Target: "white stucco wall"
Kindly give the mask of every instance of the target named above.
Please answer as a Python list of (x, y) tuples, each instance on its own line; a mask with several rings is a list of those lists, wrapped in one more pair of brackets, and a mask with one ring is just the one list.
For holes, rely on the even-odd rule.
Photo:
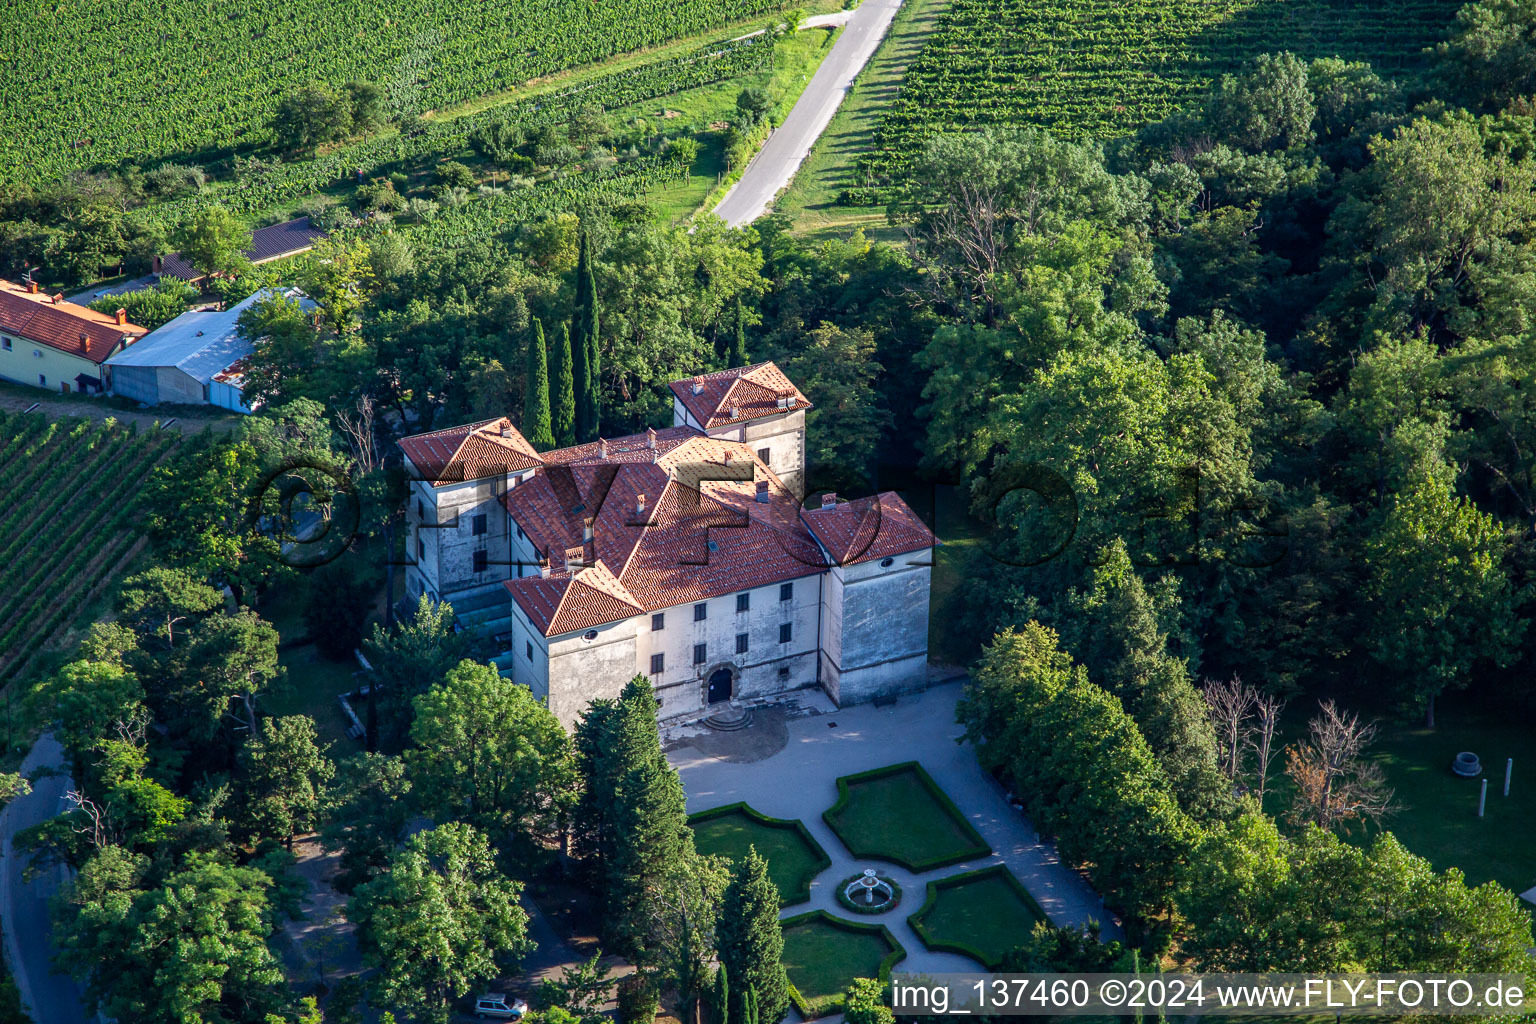
[[(495, 585), (517, 576), (515, 531), (501, 499), (506, 490), (532, 475), (532, 470), (509, 476), (435, 486), (421, 478), (421, 474), (407, 460), (406, 467), (411, 480), (405, 517), (410, 530), (407, 577), (408, 593), (414, 598), (424, 585), (432, 598), (452, 602), (455, 597), (484, 593)], [(474, 568), (474, 552), (486, 552), (486, 569), (477, 573)], [(486, 533), (474, 534), (474, 518), (485, 515)], [(525, 560), (531, 555), (531, 546), (524, 540), (522, 554)]]
[(857, 703), (925, 685), (932, 553), (931, 548), (893, 557), (890, 567), (874, 561), (835, 567), (827, 574), (822, 613), (823, 643), (822, 685), (833, 700), (840, 705)]
[(45, 388), (59, 393), (62, 384), (68, 384), (70, 393), (76, 390), (76, 377), (82, 373), (100, 379), (102, 370), (98, 365), (82, 355), (70, 354), (50, 346), (34, 342), (16, 335), (5, 333), (0, 338), (9, 338), (12, 346), (6, 350), (0, 342), (0, 377), (16, 383)]

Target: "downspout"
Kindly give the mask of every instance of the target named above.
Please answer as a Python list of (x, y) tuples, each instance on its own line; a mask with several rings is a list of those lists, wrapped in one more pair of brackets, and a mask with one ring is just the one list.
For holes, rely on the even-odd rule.
[(825, 569), (818, 577), (818, 598), (817, 631), (816, 664), (816, 680), (817, 686), (822, 687), (822, 621), (824, 612), (823, 595), (824, 580), (826, 575)]

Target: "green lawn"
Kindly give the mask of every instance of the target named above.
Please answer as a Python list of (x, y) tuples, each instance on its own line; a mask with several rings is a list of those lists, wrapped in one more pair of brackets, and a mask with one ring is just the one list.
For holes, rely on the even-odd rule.
[(767, 860), (770, 874), (785, 905), (803, 902), (809, 899), (809, 885), (816, 875), (830, 865), (830, 860), (822, 849), (797, 821), (786, 821), (759, 815), (743, 803), (696, 814), (689, 820), (695, 835), (696, 846), (700, 853), (721, 856), (734, 860), (745, 855), (749, 847), (755, 847), (758, 853)]
[(706, 85), (610, 111), (611, 118), (623, 134), (625, 125), (638, 125), (686, 127), (693, 131), (702, 149), (686, 181), (647, 193), (662, 221), (675, 224), (717, 201), (741, 170), (728, 171), (724, 163), (724, 131), (717, 126), (736, 119), (736, 99), (746, 87), (763, 87), (776, 102), (772, 114), (775, 123), (782, 122), (833, 45), (840, 28), (814, 28), (800, 31), (776, 44), (772, 70)]
[(885, 39), (859, 76), (828, 127), (775, 207), (792, 219), (796, 231), (816, 241), (844, 238), (861, 227), (871, 239), (899, 241), (899, 232), (888, 224), (884, 207), (852, 207), (836, 205), (840, 194), (851, 182), (855, 161), (872, 146), (873, 131), (899, 88), (908, 63), (920, 53), (949, 0), (906, 0), (896, 15)]
[(840, 799), (823, 817), (853, 855), (886, 860), (914, 870), (926, 870), (986, 855), (991, 850), (917, 762), (909, 762), (838, 779)]
[(929, 883), (926, 902), (920, 910), (909, 917), (909, 922), (928, 948), (937, 951), (955, 952), (974, 958), (991, 971), (998, 968), (1004, 955), (1026, 941), (1037, 922), (1045, 920), (1043, 912), (1006, 867), (998, 866)]
[[(1536, 749), (1529, 721), (1515, 715), (1504, 716), (1458, 707), (1448, 698), (1437, 714), (1437, 729), (1428, 730), (1419, 725), (1383, 723), (1382, 733), (1373, 748), (1395, 793), (1396, 812), (1383, 823), (1412, 851), (1430, 860), (1436, 869), (1459, 867), (1473, 885), (1494, 880), (1518, 893), (1536, 885)], [(1489, 789), (1484, 819), (1476, 816), (1480, 780), (1461, 779), (1450, 772), (1450, 762), (1459, 751), (1472, 751), (1480, 757)], [(1512, 756), (1515, 761), (1510, 797), (1502, 797), (1505, 760)]]
[[(320, 656), (311, 643), (280, 651), (279, 662), (286, 670), (284, 675), (262, 699), (264, 711), (277, 716), (304, 714), (313, 718), (321, 743), (337, 742), (338, 746), (331, 751), (333, 756), (345, 756), (359, 748), (345, 736), (350, 724), (335, 697), (354, 688), (353, 672), (360, 668), (355, 661), (333, 662)], [(357, 710), (360, 716), (364, 711), (360, 705)]]
[(783, 962), (792, 987), (792, 998), (803, 1017), (809, 1021), (841, 1010), (843, 993), (855, 978), (881, 978), (907, 953), (884, 926), (846, 922), (821, 911), (788, 919), (783, 922), (784, 951)]

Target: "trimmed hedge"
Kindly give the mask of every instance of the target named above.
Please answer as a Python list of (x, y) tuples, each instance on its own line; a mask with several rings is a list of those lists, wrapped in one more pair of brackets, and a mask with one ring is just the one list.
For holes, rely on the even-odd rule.
[(908, 917), (908, 923), (929, 950), (937, 952), (951, 952), (970, 957), (992, 972), (1001, 968), (1003, 955), (993, 956), (965, 942), (938, 939), (931, 935), (922, 919), (935, 908), (944, 890), (960, 888), (980, 880), (999, 876), (1038, 920), (1049, 924), (1050, 920), (1030, 893), (1005, 865), (999, 864), (933, 881), (927, 884), (927, 895), (923, 906)]
[[(781, 894), (785, 906), (807, 902), (810, 898), (810, 884), (817, 875), (831, 866), (832, 860), (803, 823), (797, 819), (780, 819), (762, 814), (745, 802), (738, 802), (698, 812), (689, 816), (688, 823), (692, 826), (715, 819), (735, 815), (740, 815), (759, 825), (770, 828), (791, 830), (796, 833), (801, 841), (814, 855), (815, 866), (803, 874), (793, 894)], [(768, 857), (770, 874), (772, 874), (772, 860)]]
[[(855, 857), (886, 860), (916, 872), (922, 872), (990, 855), (991, 848), (964, 816), (953, 802), (917, 761), (908, 761), (837, 778), (839, 798), (833, 806), (823, 813), (823, 819)], [(857, 784), (900, 775), (909, 772), (928, 793), (942, 813), (946, 815), (968, 845), (945, 855), (916, 859), (903, 856), (901, 851), (868, 844), (839, 826), (838, 817), (857, 796), (853, 789)]]
[[(781, 920), (781, 931), (800, 925), (815, 923), (851, 934), (863, 934), (878, 933), (892, 950), (880, 962), (876, 976), (883, 986), (889, 984), (890, 970), (908, 954), (887, 927), (879, 924), (847, 921), (836, 917), (824, 910), (818, 910)], [(790, 979), (789, 988), (790, 999), (805, 1020), (811, 1020), (838, 1012), (842, 1009), (842, 1001), (847, 986), (853, 979), (849, 978), (832, 994), (808, 1000)]]

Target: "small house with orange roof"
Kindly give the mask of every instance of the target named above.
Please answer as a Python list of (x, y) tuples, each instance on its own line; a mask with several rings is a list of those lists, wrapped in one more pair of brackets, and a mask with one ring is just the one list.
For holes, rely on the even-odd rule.
[(123, 308), (109, 315), (66, 301), (61, 294), (49, 294), (33, 281), (18, 283), (0, 279), (0, 378), (64, 393), (76, 392), (93, 393), (103, 390), (101, 364), (147, 334), (147, 329), (129, 322)]
[(824, 493), (809, 507), (804, 503), (804, 412), (811, 404), (771, 362), (673, 382), (674, 424), (669, 428), (538, 453), (506, 417), (405, 438), (400, 443), (412, 480), (408, 519), (413, 558), (406, 575), (409, 600), (449, 601), (460, 624), (502, 640), (499, 668), (540, 697), (569, 729), (593, 699), (615, 696), (637, 673), (651, 678), (665, 719), (680, 719), (816, 688), (840, 705), (925, 686), (933, 533), (893, 491), (849, 501)]

